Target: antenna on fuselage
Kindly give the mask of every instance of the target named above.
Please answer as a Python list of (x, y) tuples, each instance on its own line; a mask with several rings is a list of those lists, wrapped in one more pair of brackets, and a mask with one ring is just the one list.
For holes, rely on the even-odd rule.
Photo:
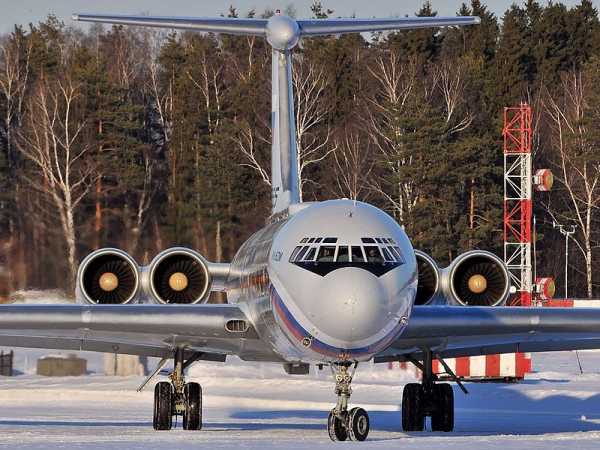
[(216, 33), (259, 36), (265, 37), (272, 48), (272, 152), (271, 157), (272, 215), (285, 214), (291, 204), (300, 203), (300, 194), (296, 140), (296, 130), (291, 67), (291, 52), (303, 36), (319, 36), (369, 32), (467, 25), (479, 24), (480, 18), (472, 16), (442, 17), (410, 17), (387, 19), (331, 19), (297, 20), (281, 14), (279, 9), (277, 14), (268, 19), (164, 17), (119, 15), (73, 14), (73, 20), (78, 21), (192, 30)]

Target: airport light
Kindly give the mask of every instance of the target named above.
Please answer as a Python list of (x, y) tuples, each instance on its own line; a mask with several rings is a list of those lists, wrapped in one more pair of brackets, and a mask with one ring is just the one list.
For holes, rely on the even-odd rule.
[(553, 227), (554, 229), (558, 228), (559, 232), (565, 236), (565, 291), (564, 298), (567, 299), (568, 297), (568, 262), (569, 250), (568, 252), (569, 244), (569, 239), (571, 235), (575, 233), (576, 226), (574, 225), (566, 226), (559, 224), (555, 221), (553, 221)]

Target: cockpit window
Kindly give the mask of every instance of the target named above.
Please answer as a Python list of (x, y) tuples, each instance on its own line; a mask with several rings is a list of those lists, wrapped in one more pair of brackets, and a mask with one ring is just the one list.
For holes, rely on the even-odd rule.
[(352, 262), (365, 262), (365, 259), (362, 250), (362, 248), (358, 246), (352, 246), (351, 248)]
[(386, 262), (395, 262), (396, 258), (384, 247), (381, 247), (381, 250), (383, 254), (384, 258)]
[(385, 237), (362, 237), (359, 245), (352, 245), (354, 242), (344, 242), (338, 243), (339, 239), (334, 237), (313, 237), (311, 238), (303, 238), (298, 246), (292, 251), (289, 262), (314, 273), (323, 276), (339, 268), (348, 267), (357, 267), (369, 271), (377, 276), (381, 276), (391, 270), (405, 263), (400, 249), (393, 239)]
[(384, 262), (383, 258), (379, 249), (379, 247), (375, 246), (365, 246), (365, 251), (367, 258), (367, 262), (372, 263), (382, 263)]
[(349, 257), (348, 246), (341, 246), (338, 248), (338, 252), (336, 262), (349, 262)]
[(312, 247), (308, 252), (304, 258), (305, 261), (314, 261), (315, 256), (316, 252), (316, 247)]
[(290, 257), (290, 262), (291, 262), (295, 261), (298, 254), (303, 247), (301, 246), (297, 246), (292, 253)]
[(334, 261), (335, 251), (336, 250), (335, 246), (321, 246), (318, 254), (317, 261), (318, 262), (332, 262)]
[(304, 255), (305, 255), (309, 248), (305, 246), (300, 250), (295, 259), (295, 261), (299, 261), (302, 260)]

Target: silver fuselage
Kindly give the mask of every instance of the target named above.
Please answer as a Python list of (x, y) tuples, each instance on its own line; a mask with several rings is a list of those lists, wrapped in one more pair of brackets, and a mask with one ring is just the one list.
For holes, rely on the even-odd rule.
[(228, 300), (245, 308), (261, 338), (272, 345), (274, 351), (287, 361), (300, 362), (365, 361), (382, 351), (400, 335), (409, 321), (417, 286), (417, 266), (413, 248), (404, 231), (389, 215), (370, 205), (349, 200), (333, 200), (319, 203), (299, 205), (300, 209), (287, 218), (268, 225), (249, 238), (241, 247), (232, 261), (227, 286)]

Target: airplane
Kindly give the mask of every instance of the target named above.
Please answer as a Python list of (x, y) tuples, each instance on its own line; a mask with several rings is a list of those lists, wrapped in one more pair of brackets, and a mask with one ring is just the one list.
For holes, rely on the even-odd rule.
[[(174, 363), (169, 380), (156, 383), (154, 393), (153, 427), (157, 430), (171, 430), (174, 416), (182, 416), (184, 430), (199, 430), (202, 426), (202, 389), (199, 383), (185, 381), (185, 370), (199, 360), (222, 361), (233, 354), (242, 360), (280, 363), (288, 374), (307, 374), (311, 365), (328, 366), (334, 374), (336, 403), (328, 415), (327, 430), (332, 441), (366, 440), (370, 427), (368, 412), (359, 407), (350, 407), (354, 371), (364, 362), (410, 361), (423, 371), (422, 382), (405, 385), (402, 398), (402, 430), (424, 431), (426, 418), (430, 417), (432, 431), (450, 432), (454, 427), (454, 394), (450, 383), (441, 383), (432, 371), (432, 361), (437, 358), (461, 389), (467, 391), (443, 359), (462, 356), (600, 348), (600, 309), (504, 307), (510, 291), (510, 279), (505, 263), (492, 253), (475, 249), (461, 255), (444, 271), (426, 254), (415, 250), (403, 228), (385, 212), (369, 204), (346, 199), (301, 204), (299, 194), (293, 94), (291, 79), (292, 50), (303, 37), (479, 24), (478, 17), (428, 17), (377, 19), (337, 19), (297, 20), (278, 13), (268, 19), (162, 17), (79, 14), (73, 19), (90, 22), (145, 26), (264, 37), (272, 47), (272, 214), (266, 225), (244, 242), (230, 263), (213, 263), (190, 248), (176, 247), (162, 251), (145, 268), (120, 249), (104, 248), (91, 253), (79, 264), (76, 293), (78, 305), (0, 305), (0, 345), (22, 347), (92, 351), (158, 357), (161, 361), (140, 388), (152, 380), (172, 358)], [(228, 304), (206, 304), (210, 292), (226, 292)]]

